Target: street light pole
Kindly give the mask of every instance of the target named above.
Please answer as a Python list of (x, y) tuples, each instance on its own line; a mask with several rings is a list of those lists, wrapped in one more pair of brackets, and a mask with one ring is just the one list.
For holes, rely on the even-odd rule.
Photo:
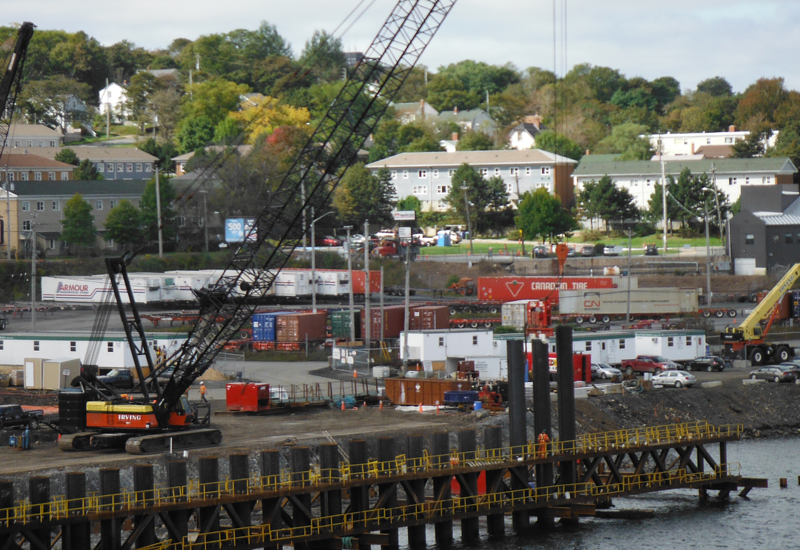
[(365, 346), (369, 352), (371, 348), (371, 332), (370, 328), (371, 316), (371, 298), (370, 293), (371, 289), (370, 284), (369, 247), (369, 222), (365, 220), (364, 225), (364, 260), (365, 282), (365, 308), (364, 313), (366, 320), (364, 326), (367, 328), (363, 336), (365, 340)]
[(207, 190), (202, 190), (203, 197), (204, 217), (203, 215), (204, 238), (205, 252), (208, 253), (209, 251), (208, 227), (207, 206)]
[(349, 290), (348, 294), (349, 304), (349, 309), (350, 341), (355, 342), (355, 331), (354, 308), (353, 279), (352, 260), (350, 234), (353, 226), (349, 225), (343, 227), (346, 231), (346, 239), (345, 248), (347, 255), (347, 260), (349, 280)]
[(158, 231), (158, 242), (159, 258), (163, 257), (163, 236), (162, 231), (161, 208), (160, 186), (159, 175), (159, 167), (156, 167), (156, 178), (155, 182), (156, 190), (157, 221)]
[(629, 239), (628, 255), (627, 276), (627, 302), (626, 319), (626, 323), (630, 323), (631, 292), (631, 265), (632, 243), (632, 230), (627, 230), (626, 232)]
[(469, 211), (469, 204), (467, 196), (467, 192), (469, 189), (469, 187), (463, 187), (465, 204), (467, 223), (467, 230), (468, 228), (470, 246), (469, 251), (470, 256), (474, 255), (473, 254), (473, 237), (471, 227), (471, 223)]

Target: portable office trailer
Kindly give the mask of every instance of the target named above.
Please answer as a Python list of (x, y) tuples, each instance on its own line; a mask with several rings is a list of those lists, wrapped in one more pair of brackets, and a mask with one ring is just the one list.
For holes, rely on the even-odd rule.
[[(605, 331), (603, 332), (573, 332), (573, 352), (589, 355), (592, 363), (608, 363), (614, 365), (620, 364), (622, 360), (633, 359), (637, 354), (636, 336), (633, 331), (623, 331), (615, 332)], [(555, 338), (548, 338), (548, 346), (550, 353), (556, 353)]]
[(636, 347), (637, 355), (659, 355), (676, 362), (687, 361), (706, 354), (706, 336), (704, 331), (698, 330), (649, 330), (636, 332)]

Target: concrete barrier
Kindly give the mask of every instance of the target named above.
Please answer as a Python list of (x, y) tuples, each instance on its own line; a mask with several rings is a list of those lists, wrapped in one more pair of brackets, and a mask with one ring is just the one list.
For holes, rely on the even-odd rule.
[(743, 368), (743, 369), (752, 367), (752, 363), (748, 360), (733, 360), (732, 363), (732, 367), (735, 368)]
[(743, 385), (750, 385), (755, 384), (766, 383), (767, 381), (763, 379), (751, 379), (747, 378), (749, 379), (743, 379), (742, 381)]
[(709, 382), (705, 382), (701, 384), (701, 387), (704, 388), (721, 387), (723, 382), (719, 381), (711, 381)]

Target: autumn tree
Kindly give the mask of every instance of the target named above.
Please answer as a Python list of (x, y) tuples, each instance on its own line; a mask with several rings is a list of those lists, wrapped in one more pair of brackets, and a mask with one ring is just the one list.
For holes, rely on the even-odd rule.
[(307, 124), (311, 118), (306, 108), (296, 108), (289, 105), (280, 103), (278, 99), (267, 96), (262, 96), (243, 103), (241, 110), (230, 113), (228, 118), (234, 120), (245, 133), (245, 142), (252, 144), (259, 136), (272, 133), (277, 127), (282, 126), (286, 127), (291, 126), (301, 127)]

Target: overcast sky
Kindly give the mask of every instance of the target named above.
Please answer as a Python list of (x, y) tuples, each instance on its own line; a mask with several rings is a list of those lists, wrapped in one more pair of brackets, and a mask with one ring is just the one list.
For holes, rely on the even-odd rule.
[[(626, 77), (641, 76), (650, 80), (664, 75), (678, 78), (683, 90), (693, 89), (699, 81), (712, 76), (724, 76), (739, 92), (760, 77), (784, 77), (788, 88), (800, 90), (800, 58), (794, 46), (800, 42), (800, 0), (784, 0), (556, 0), (560, 38), (562, 4), (567, 3), (567, 67), (582, 62), (619, 69)], [(275, 25), (297, 54), (315, 29), (334, 30), (360, 0), (110, 0), (18, 0), (3, 3), (3, 24), (31, 21), (42, 29), (83, 30), (107, 46), (125, 38), (147, 49), (165, 47), (176, 37), (194, 39), (203, 34), (222, 33), (239, 28), (255, 29), (263, 19)], [(496, 64), (512, 63), (521, 69), (532, 66), (554, 70), (553, 24), (553, 0), (460, 0), (420, 61), (432, 69), (468, 58)], [(364, 51), (396, 2), (392, 0), (365, 0), (362, 5), (374, 4), (343, 38), (346, 51)], [(557, 73), (562, 74), (564, 49), (559, 38), (557, 52)]]

